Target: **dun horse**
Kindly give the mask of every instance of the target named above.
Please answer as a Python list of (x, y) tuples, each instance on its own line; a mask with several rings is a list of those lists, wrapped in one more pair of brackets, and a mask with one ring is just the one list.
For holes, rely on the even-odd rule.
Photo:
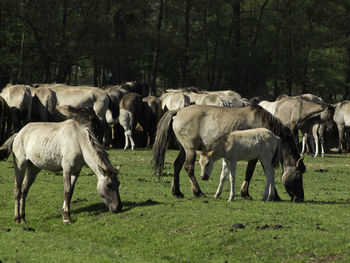
[(104, 149), (89, 129), (82, 126), (73, 120), (65, 120), (67, 121), (56, 123), (30, 123), (8, 139), (0, 149), (0, 159), (2, 160), (8, 157), (12, 150), (15, 175), (15, 186), (14, 190), (15, 204), (15, 212), (14, 219), (16, 223), (21, 223), (25, 222), (25, 202), (30, 187), (41, 169), (52, 171), (56, 171), (63, 170), (64, 192), (64, 199), (62, 211), (63, 223), (67, 224), (71, 222), (70, 211), (70, 204), (77, 178), (84, 164), (88, 165), (96, 175), (98, 180), (97, 191), (111, 212), (117, 212), (121, 210), (122, 206), (119, 194), (119, 183), (118, 176), (119, 169), (112, 166)]
[(282, 159), (281, 142), (279, 138), (270, 131), (264, 128), (259, 128), (255, 129), (252, 129), (240, 131), (234, 131), (223, 137), (218, 141), (210, 152), (201, 152), (200, 160), (199, 161), (201, 168), (201, 177), (211, 174), (214, 162), (220, 158), (224, 158), (223, 162), (222, 171), (220, 177), (220, 183), (215, 194), (215, 198), (219, 198), (222, 192), (223, 186), (229, 172), (230, 174), (231, 189), (230, 194), (229, 201), (232, 201), (235, 195), (235, 178), (237, 161), (242, 160), (252, 160), (258, 158), (263, 166), (266, 178), (266, 185), (262, 200), (265, 201), (270, 201), (275, 200), (275, 194), (274, 179), (275, 177), (274, 168), (278, 166)]
[[(302, 174), (306, 169), (298, 151), (291, 132), (289, 128), (281, 123), (278, 119), (262, 108), (257, 105), (240, 108), (225, 108), (213, 106), (193, 105), (183, 109), (167, 112), (161, 119), (158, 126), (155, 142), (153, 148), (153, 169), (159, 174), (161, 174), (164, 166), (165, 156), (171, 129), (175, 134), (181, 145), (179, 153), (174, 163), (174, 177), (172, 187), (173, 196), (184, 197), (180, 190), (179, 177), (180, 171), (184, 163), (192, 185), (192, 191), (196, 197), (204, 196), (194, 175), (194, 168), (196, 151), (210, 151), (217, 140), (224, 135), (232, 131), (263, 127), (268, 129), (281, 138), (282, 144), (283, 161), (282, 166), (283, 170), (282, 181), (287, 192), (293, 201), (303, 201), (304, 195), (302, 180)], [(257, 161), (257, 159), (249, 161), (245, 180), (242, 187), (241, 194), (249, 199), (248, 187)]]

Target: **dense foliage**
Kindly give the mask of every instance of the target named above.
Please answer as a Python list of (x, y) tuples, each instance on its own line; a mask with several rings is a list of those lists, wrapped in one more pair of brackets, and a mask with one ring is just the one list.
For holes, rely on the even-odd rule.
[(98, 1), (78, 0), (0, 0), (0, 74), (2, 85), (10, 80), (15, 83), (52, 82), (66, 82), (72, 84), (91, 84), (100, 86), (108, 83), (115, 84), (131, 80), (141, 80), (150, 84), (154, 91), (169, 88), (185, 86), (195, 86), (205, 89), (233, 89), (248, 97), (260, 95), (271, 99), (282, 93), (295, 94), (310, 92), (321, 96), (328, 101), (347, 99), (349, 95), (350, 69), (350, 27), (348, 20), (350, 5), (348, 1), (284, 0), (136, 0), (102, 0)]

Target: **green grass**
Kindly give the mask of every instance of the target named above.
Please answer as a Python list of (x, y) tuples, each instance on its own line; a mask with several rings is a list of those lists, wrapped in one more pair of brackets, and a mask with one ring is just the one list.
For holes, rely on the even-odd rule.
[[(207, 198), (194, 198), (186, 173), (182, 170), (180, 183), (185, 199), (176, 199), (170, 193), (172, 164), (176, 156), (177, 151), (168, 151), (166, 158), (166, 171), (170, 175), (159, 179), (152, 175), (150, 168), (151, 151), (143, 150), (130, 151), (118, 150), (110, 150), (109, 154), (113, 164), (123, 164), (120, 175), (121, 186), (120, 193), (124, 207), (122, 213), (114, 214), (107, 211), (96, 191), (97, 180), (89, 168), (84, 168), (77, 183), (72, 201), (72, 215), (73, 223), (67, 226), (62, 225), (61, 210), (63, 199), (63, 185), (61, 173), (41, 172), (29, 192), (26, 211), (27, 223), (22, 225), (13, 223), (13, 184), (14, 180), (11, 160), (0, 162), (0, 262), (346, 262), (350, 257), (350, 155), (327, 154), (325, 158), (305, 157), (307, 169), (304, 179), (305, 203), (290, 203), (289, 198), (280, 182), (280, 170), (276, 171), (277, 190), (283, 202), (264, 202), (260, 201), (264, 189), (265, 179), (262, 168), (258, 165), (251, 183), (250, 193), (255, 200), (246, 201), (237, 196), (233, 202), (227, 202), (230, 184), (226, 183), (221, 199), (217, 200), (213, 198), (219, 180), (220, 162), (216, 163), (211, 179), (207, 182), (198, 180), (202, 190), (207, 194)], [(238, 162), (236, 188), (237, 193), (242, 182), (246, 162)], [(246, 227), (242, 229), (232, 229), (233, 224), (242, 224)], [(199, 166), (197, 162), (196, 167), (196, 175), (199, 179)]]

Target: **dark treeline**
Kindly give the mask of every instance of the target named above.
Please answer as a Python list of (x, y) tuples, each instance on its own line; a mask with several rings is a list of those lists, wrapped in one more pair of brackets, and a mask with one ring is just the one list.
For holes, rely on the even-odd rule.
[(147, 82), (154, 91), (169, 88), (192, 86), (210, 90), (233, 89), (246, 97), (261, 96), (271, 99), (282, 93), (290, 95), (302, 93), (315, 93), (330, 102), (349, 98), (350, 68), (350, 2), (345, 0), (333, 1), (305, 0), (104, 0), (0, 0), (0, 74), (2, 85), (8, 81), (15, 83), (64, 82), (72, 85), (87, 84), (98, 86), (121, 83), (125, 81), (136, 80)]

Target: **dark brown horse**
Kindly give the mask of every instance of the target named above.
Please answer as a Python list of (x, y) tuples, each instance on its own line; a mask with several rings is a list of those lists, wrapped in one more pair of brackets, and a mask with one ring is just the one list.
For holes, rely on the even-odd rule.
[[(180, 190), (179, 179), (180, 170), (184, 164), (192, 185), (192, 191), (196, 197), (204, 196), (200, 188), (194, 175), (194, 167), (196, 156), (196, 151), (210, 151), (217, 140), (224, 135), (232, 131), (263, 127), (268, 129), (281, 138), (283, 159), (282, 165), (283, 171), (282, 178), (282, 182), (287, 192), (293, 201), (303, 201), (304, 195), (302, 176), (306, 169), (302, 159), (298, 151), (291, 132), (289, 128), (281, 123), (278, 119), (262, 108), (258, 105), (241, 108), (225, 108), (212, 106), (193, 105), (177, 111), (169, 111), (163, 116), (159, 122), (155, 142), (153, 148), (153, 169), (160, 175), (164, 167), (165, 155), (166, 150), (171, 131), (173, 131), (181, 145), (178, 156), (174, 163), (174, 177), (172, 187), (173, 196), (184, 197)], [(254, 170), (257, 160), (249, 161), (245, 181), (242, 186), (241, 191), (241, 195), (249, 197), (248, 189), (250, 180)], [(209, 176), (203, 176), (202, 179), (207, 179)]]

